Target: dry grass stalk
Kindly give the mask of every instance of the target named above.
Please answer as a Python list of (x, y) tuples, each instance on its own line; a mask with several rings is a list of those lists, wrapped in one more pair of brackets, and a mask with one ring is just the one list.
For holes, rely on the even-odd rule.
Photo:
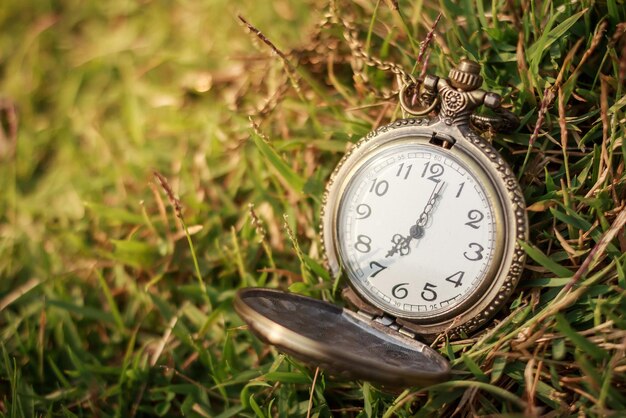
[(544, 119), (548, 109), (554, 98), (554, 93), (552, 87), (547, 87), (544, 91), (543, 98), (541, 102), (536, 123), (532, 134), (529, 141), (530, 146), (533, 146), (539, 135), (540, 128), (543, 125)]
[(312, 383), (311, 385), (310, 394), (307, 410), (307, 418), (310, 418), (313, 405), (313, 397), (317, 380), (320, 371), (319, 367), (316, 367)]
[(153, 174), (159, 183), (161, 187), (165, 192), (168, 199), (174, 210), (177, 217), (182, 220), (182, 213), (183, 207), (180, 200), (175, 194), (172, 189), (167, 179), (161, 174), (154, 169)]
[(242, 16), (238, 14), (238, 19), (254, 34), (264, 43), (269, 46), (272, 50), (274, 52), (282, 59), (285, 64), (290, 70), (295, 71), (295, 67), (289, 62), (289, 60), (285, 54), (257, 28), (250, 23)]
[(565, 72), (569, 69), (575, 55), (578, 50), (582, 44), (583, 40), (581, 37), (570, 50), (563, 61), (558, 75), (553, 85), (554, 90), (558, 88), (559, 90), (562, 85), (562, 82), (564, 78)]
[[(609, 78), (603, 74), (600, 75), (601, 87), (601, 95), (600, 100), (601, 108), (602, 132), (601, 155), (602, 157), (600, 162), (604, 164), (609, 173), (612, 171), (611, 162), (609, 158), (607, 145), (610, 139), (610, 129), (608, 96), (609, 82)], [(601, 163), (600, 167), (600, 171), (604, 171)]]
[(248, 207), (251, 220), (251, 223), (255, 229), (256, 232), (259, 237), (259, 243), (265, 242), (266, 238), (266, 234), (267, 234), (262, 221), (258, 216), (255, 211), (253, 203), (249, 203)]
[[(563, 154), (563, 162), (566, 166), (568, 163), (568, 156), (567, 152), (568, 138), (568, 132), (566, 118), (565, 100), (563, 90), (560, 86), (558, 89), (558, 104), (559, 122), (561, 138), (561, 146)], [(566, 175), (567, 187), (571, 189), (571, 180), (569, 176), (569, 171), (566, 171)]]
[(256, 122), (252, 116), (248, 116), (248, 119), (251, 127), (256, 135), (260, 137), (264, 142), (268, 143), (270, 142), (268, 137), (261, 131), (259, 126)]
[(567, 292), (583, 277), (589, 272), (593, 265), (595, 265), (599, 258), (603, 256), (606, 249), (610, 243), (623, 228), (626, 223), (626, 207), (618, 215), (609, 229), (605, 232), (600, 240), (591, 251), (583, 263), (572, 277), (572, 278), (563, 289), (563, 292)]
[(608, 23), (606, 20), (603, 20), (597, 27), (589, 47), (585, 52), (579, 62), (575, 69), (570, 77), (570, 79), (577, 76), (580, 71), (589, 58), (591, 56), (602, 40), (607, 29)]
[(620, 51), (619, 56), (620, 57), (618, 67), (619, 65), (619, 81), (622, 85), (626, 80), (626, 21), (618, 24), (614, 33), (611, 40), (611, 44)]
[(424, 60), (425, 55), (435, 35), (435, 31), (437, 26), (441, 19), (443, 13), (439, 13), (426, 36), (422, 42), (420, 42), (420, 48), (416, 62), (415, 67), (421, 69), (421, 74), (425, 72), (428, 62), (428, 55), (426, 55), (426, 60)]
[(255, 35), (264, 43), (269, 46), (271, 50), (279, 56), (282, 62), (295, 90), (299, 93), (301, 92), (301, 88), (299, 84), (299, 81), (296, 75), (296, 68), (291, 63), (288, 58), (286, 54), (285, 54), (257, 28), (250, 23), (242, 16), (238, 15), (239, 20)]

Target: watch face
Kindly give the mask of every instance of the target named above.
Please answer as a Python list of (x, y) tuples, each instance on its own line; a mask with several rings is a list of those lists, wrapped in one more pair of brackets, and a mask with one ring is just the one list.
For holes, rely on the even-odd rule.
[(425, 142), (409, 141), (380, 147), (366, 156), (347, 177), (337, 209), (335, 230), (339, 257), (351, 283), (369, 302), (388, 312), (400, 317), (415, 319), (434, 320), (451, 317), (467, 309), (467, 305), (480, 296), (490, 284), (497, 261), (498, 208), (494, 190), (487, 177), (475, 164), (459, 153)]

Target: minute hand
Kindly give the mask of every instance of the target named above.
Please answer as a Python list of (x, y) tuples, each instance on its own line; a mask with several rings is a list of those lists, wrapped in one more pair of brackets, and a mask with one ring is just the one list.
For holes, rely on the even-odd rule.
[(445, 182), (441, 181), (436, 184), (423, 210), (419, 216), (415, 224), (412, 225), (409, 232), (409, 235), (403, 236), (400, 234), (395, 234), (392, 238), (393, 247), (389, 251), (385, 257), (389, 257), (398, 252), (402, 255), (406, 255), (410, 253), (410, 249), (409, 244), (412, 239), (419, 239), (423, 236), (425, 227), (429, 219), (429, 215), (435, 207), (436, 200), (445, 184)]
[(441, 181), (436, 184), (426, 205), (424, 209), (420, 215), (415, 225), (411, 227), (411, 231), (415, 227), (422, 228), (422, 232), (423, 234), (423, 229), (427, 223), (429, 218), (429, 214), (431, 213), (434, 208), (434, 205), (441, 191), (445, 184), (445, 181)]

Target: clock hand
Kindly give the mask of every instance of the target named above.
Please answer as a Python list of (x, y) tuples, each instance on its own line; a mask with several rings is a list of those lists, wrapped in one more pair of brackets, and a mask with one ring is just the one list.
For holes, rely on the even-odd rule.
[(424, 228), (429, 219), (429, 215), (434, 208), (434, 205), (445, 183), (444, 181), (440, 181), (435, 186), (424, 208), (415, 224), (410, 227), (409, 235), (403, 236), (400, 234), (395, 234), (392, 238), (393, 245), (386, 255), (386, 258), (390, 257), (398, 252), (403, 256), (409, 254), (410, 250), (409, 245), (412, 239), (420, 239), (424, 233)]
[(431, 194), (424, 209), (420, 215), (415, 225), (411, 227), (411, 231), (415, 227), (422, 229), (422, 235), (423, 233), (423, 227), (427, 224), (429, 217), (430, 212), (434, 209), (434, 205), (445, 183), (444, 181), (439, 181), (435, 186)]
[(411, 236), (404, 237), (400, 234), (395, 234), (392, 238), (392, 243), (394, 244), (391, 250), (390, 249), (386, 255), (386, 258), (390, 257), (398, 252), (402, 255), (407, 255), (410, 251), (409, 244), (411, 240)]

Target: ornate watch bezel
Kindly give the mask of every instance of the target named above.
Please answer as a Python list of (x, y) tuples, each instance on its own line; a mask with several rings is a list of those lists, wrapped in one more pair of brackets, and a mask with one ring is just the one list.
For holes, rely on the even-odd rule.
[[(449, 315), (438, 315), (439, 318), (417, 320), (376, 302), (365, 294), (348, 277), (348, 284), (364, 301), (395, 317), (414, 332), (429, 335), (446, 331), (452, 336), (466, 334), (481, 326), (499, 310), (513, 291), (522, 272), (525, 254), (518, 241), (527, 239), (528, 229), (523, 196), (518, 183), (508, 165), (492, 145), (469, 129), (447, 124), (437, 119), (402, 119), (377, 129), (360, 140), (344, 155), (328, 181), (323, 201), (321, 229), (326, 260), (335, 278), (343, 272), (337, 234), (338, 211), (343, 193), (353, 174), (376, 151), (410, 141), (426, 143), (430, 137), (442, 143), (454, 144), (452, 148), (457, 157), (464, 155), (463, 161), (473, 163), (474, 174), (491, 192), (497, 223), (503, 223), (504, 227), (497, 228), (494, 261), (480, 288), (475, 291), (473, 296), (453, 309)], [(496, 256), (501, 258), (499, 265)]]

